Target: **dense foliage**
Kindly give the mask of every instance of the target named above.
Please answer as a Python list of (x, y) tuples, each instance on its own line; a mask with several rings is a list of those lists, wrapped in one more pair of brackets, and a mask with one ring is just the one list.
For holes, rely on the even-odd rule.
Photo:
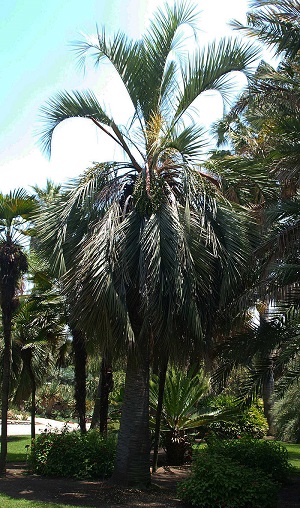
[(278, 488), (271, 479), (260, 471), (247, 467), (228, 457), (212, 453), (208, 450), (204, 450), (197, 452), (194, 458), (191, 476), (178, 485), (178, 493), (181, 499), (198, 508), (271, 508), (276, 506), (276, 500)]
[(116, 446), (116, 436), (112, 435), (106, 438), (100, 435), (98, 431), (90, 431), (85, 434), (78, 432), (70, 432), (64, 431), (60, 434), (49, 430), (39, 435), (32, 444), (31, 452), (28, 461), (28, 465), (31, 471), (38, 474), (57, 477), (71, 477), (79, 479), (96, 479), (105, 478), (112, 475)]
[(253, 439), (248, 437), (244, 437), (236, 440), (226, 440), (212, 439), (208, 440), (208, 452), (211, 454), (216, 454), (235, 461), (242, 465), (263, 471), (268, 476), (272, 477), (275, 481), (283, 483), (289, 479), (291, 472), (291, 468), (288, 461), (288, 453), (286, 449), (278, 443)]
[(222, 395), (213, 398), (210, 404), (213, 410), (232, 411), (232, 414), (223, 420), (212, 421), (206, 428), (206, 432), (210, 433), (211, 432), (218, 437), (227, 439), (234, 438), (238, 438), (244, 435), (250, 436), (254, 438), (262, 438), (267, 432), (268, 426), (259, 403), (253, 404), (247, 408), (242, 408), (237, 406), (236, 398), (228, 396)]

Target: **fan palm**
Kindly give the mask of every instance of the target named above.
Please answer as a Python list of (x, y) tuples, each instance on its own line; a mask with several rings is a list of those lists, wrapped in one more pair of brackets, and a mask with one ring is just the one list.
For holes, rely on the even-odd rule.
[[(227, 99), (230, 86), (230, 72), (234, 70), (248, 72), (258, 53), (249, 45), (227, 40), (196, 50), (191, 58), (184, 58), (181, 45), (183, 24), (194, 28), (196, 17), (195, 9), (183, 1), (158, 11), (141, 41), (133, 41), (120, 32), (111, 38), (107, 37), (105, 30), (77, 46), (81, 60), (91, 51), (97, 65), (108, 59), (118, 73), (131, 100), (134, 114), (128, 128), (119, 126), (100, 104), (93, 92), (60, 92), (43, 107), (45, 126), (41, 138), (42, 146), (50, 152), (53, 131), (63, 120), (73, 117), (87, 118), (124, 150), (124, 161), (98, 164), (68, 189), (63, 198), (50, 206), (40, 220), (40, 233), (45, 247), (52, 250), (52, 260), (62, 273), (68, 267), (65, 277), (66, 290), (72, 301), (73, 320), (91, 335), (101, 335), (103, 350), (108, 346), (112, 351), (127, 351), (127, 373), (114, 479), (123, 485), (149, 485), (149, 427), (148, 400), (150, 355), (167, 351), (171, 359), (188, 357), (192, 350), (200, 352), (205, 324), (209, 317), (208, 303), (216, 297), (212, 283), (218, 259), (218, 275), (222, 276), (221, 296), (227, 295), (228, 282), (238, 282), (240, 270), (245, 268), (251, 248), (247, 234), (248, 217), (246, 212), (222, 199), (218, 187), (199, 172), (203, 142), (203, 130), (188, 117), (195, 100), (205, 90), (216, 89)], [(74, 221), (79, 225), (75, 230), (71, 226)]]
[(1, 429), (1, 444), (0, 467), (0, 474), (4, 474), (5, 470), (7, 450), (7, 417), (10, 386), (11, 354), (12, 326), (12, 320), (13, 314), (18, 305), (18, 292), (21, 275), (26, 272), (28, 267), (26, 254), (24, 250), (24, 244), (20, 243), (23, 235), (26, 234), (26, 227), (29, 216), (35, 210), (35, 201), (33, 197), (28, 196), (24, 190), (20, 189), (6, 195), (0, 194), (0, 296), (2, 316), (3, 340), (4, 344), (3, 357), (2, 384), (2, 395), (1, 416), (2, 420)]

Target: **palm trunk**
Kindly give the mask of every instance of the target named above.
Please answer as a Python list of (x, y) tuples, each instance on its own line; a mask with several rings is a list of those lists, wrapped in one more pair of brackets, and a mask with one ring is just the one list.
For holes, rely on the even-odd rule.
[[(31, 407), (30, 411), (31, 417), (31, 439), (35, 439), (35, 421), (36, 385), (35, 377), (32, 366), (32, 349), (27, 347), (27, 348), (23, 347), (21, 350), (21, 355), (23, 363), (25, 369), (28, 373), (30, 381), (31, 389)], [(22, 344), (26, 344), (26, 340), (24, 339)]]
[(75, 329), (71, 329), (73, 338), (73, 343), (75, 374), (75, 398), (76, 410), (78, 417), (80, 430), (82, 433), (86, 433), (86, 367), (87, 355), (84, 336), (82, 332)]
[(149, 418), (149, 353), (147, 344), (143, 344), (143, 351), (138, 355), (132, 347), (128, 354), (125, 387), (125, 394), (122, 410), (120, 427), (117, 448), (115, 467), (112, 480), (113, 482), (126, 487), (133, 487), (146, 488), (151, 484), (150, 469), (150, 451)]
[(91, 428), (100, 427), (100, 434), (106, 435), (107, 433), (108, 407), (109, 405), (109, 394), (113, 387), (113, 377), (111, 363), (110, 359), (107, 356), (103, 356), (102, 360), (96, 399), (91, 423)]
[(6, 309), (6, 313), (5, 310), (4, 305), (2, 305), (3, 332), (4, 338), (3, 368), (2, 385), (1, 421), (1, 443), (0, 466), (0, 475), (4, 475), (6, 471), (7, 443), (7, 429), (8, 415), (9, 399), (10, 383), (11, 361), (11, 325), (12, 313), (8, 305), (5, 305)]
[(31, 362), (30, 363), (30, 369), (29, 371), (31, 383), (31, 392), (32, 390), (31, 397), (31, 440), (35, 439), (35, 417), (36, 397), (36, 386), (35, 377), (32, 369)]
[(274, 392), (274, 375), (271, 369), (266, 378), (263, 382), (262, 389), (263, 406), (264, 410), (264, 415), (267, 421), (268, 425), (268, 435), (272, 436), (274, 435), (273, 412), (273, 404), (272, 400)]
[(158, 456), (159, 443), (160, 431), (161, 417), (163, 405), (163, 400), (165, 384), (167, 368), (168, 366), (168, 360), (163, 363), (160, 371), (159, 382), (158, 400), (156, 412), (155, 428), (154, 441), (153, 455), (152, 474), (156, 472), (157, 468)]
[(90, 429), (95, 429), (100, 427), (100, 415), (101, 395), (102, 374), (102, 364), (103, 360), (102, 360), (100, 369), (99, 378), (97, 389), (97, 392), (94, 404), (93, 414), (92, 415), (91, 424)]
[(100, 408), (100, 433), (103, 435), (107, 435), (108, 408), (109, 404), (109, 394), (112, 389), (113, 383), (111, 362), (107, 358), (103, 358), (102, 365), (102, 381), (101, 385)]

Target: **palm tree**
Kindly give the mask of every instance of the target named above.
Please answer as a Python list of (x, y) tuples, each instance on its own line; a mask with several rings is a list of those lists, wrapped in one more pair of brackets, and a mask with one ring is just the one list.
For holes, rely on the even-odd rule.
[[(76, 414), (78, 418), (80, 429), (82, 433), (86, 433), (86, 367), (87, 361), (86, 338), (84, 333), (73, 324), (68, 323), (72, 336), (72, 345), (74, 360), (74, 386), (75, 406)], [(33, 188), (37, 195), (39, 205), (42, 210), (46, 208), (59, 197), (61, 190), (61, 185), (56, 185), (51, 180), (47, 180), (46, 187), (43, 189), (36, 185)], [(37, 237), (32, 240), (31, 245), (39, 252), (41, 248)], [(60, 276), (62, 272), (52, 267), (52, 276), (55, 277)], [(66, 320), (68, 315), (68, 303), (66, 300), (65, 306)], [(78, 225), (75, 222), (73, 234), (71, 235), (76, 237), (75, 231)], [(50, 255), (45, 248), (46, 259)]]
[[(73, 301), (72, 310), (73, 320), (92, 337), (101, 331), (103, 349), (109, 344), (115, 355), (121, 351), (127, 352), (127, 365), (125, 391), (114, 476), (114, 480), (121, 484), (146, 486), (150, 483), (149, 462), (149, 367), (152, 353), (160, 355), (165, 351), (171, 360), (188, 357), (192, 351), (203, 352), (203, 330), (209, 315), (209, 304), (216, 296), (211, 283), (218, 258), (218, 274), (222, 278), (221, 297), (227, 295), (225, 279), (233, 284), (247, 263), (251, 247), (247, 234), (248, 214), (237, 206), (232, 206), (222, 197), (217, 185), (199, 171), (203, 146), (203, 129), (190, 121), (189, 113), (196, 98), (205, 90), (216, 89), (226, 98), (229, 88), (231, 70), (248, 72), (258, 53), (249, 45), (224, 39), (199, 49), (188, 59), (182, 53), (182, 25), (194, 28), (196, 17), (195, 9), (184, 2), (158, 10), (147, 32), (141, 40), (133, 41), (120, 31), (110, 39), (104, 31), (78, 45), (78, 51), (83, 61), (87, 53), (92, 52), (98, 65), (107, 59), (118, 73), (131, 100), (134, 114), (128, 128), (120, 127), (106, 112), (92, 92), (60, 92), (43, 107), (45, 126), (41, 139), (44, 149), (50, 151), (53, 131), (63, 120), (73, 117), (87, 118), (124, 150), (124, 161), (98, 164), (70, 187), (64, 198), (48, 209), (41, 219), (40, 235), (45, 245), (55, 245), (52, 254), (53, 263), (64, 270), (66, 265), (64, 256), (73, 256), (64, 279), (66, 290)], [(74, 216), (79, 221), (75, 237), (69, 234)], [(230, 224), (229, 235), (224, 234)]]
[(1, 417), (2, 418), (1, 435), (0, 474), (5, 474), (6, 459), (7, 453), (7, 419), (10, 388), (11, 352), (12, 328), (12, 322), (13, 314), (18, 306), (18, 292), (21, 275), (26, 272), (28, 267), (26, 254), (20, 241), (22, 237), (26, 232), (26, 227), (29, 216), (35, 208), (35, 201), (33, 197), (28, 196), (24, 190), (20, 189), (6, 195), (0, 194), (0, 294), (2, 317), (3, 339), (4, 343), (3, 358), (2, 383), (2, 394)]
[(299, 25), (300, 5), (298, 0), (254, 0), (250, 3), (252, 8), (247, 14), (247, 25), (245, 26), (236, 21), (232, 22), (232, 26), (239, 30), (243, 30), (248, 36), (257, 38), (261, 41), (266, 44), (274, 50), (276, 55), (280, 55), (284, 54), (286, 58), (290, 58), (294, 59), (298, 55), (300, 48), (300, 32)]
[(13, 366), (15, 381), (14, 403), (19, 404), (31, 396), (31, 438), (35, 439), (35, 424), (36, 390), (44, 381), (51, 367), (61, 363), (61, 356), (66, 344), (66, 330), (64, 310), (64, 300), (60, 294), (57, 286), (50, 278), (40, 260), (33, 269), (34, 260), (31, 252), (29, 259), (30, 267), (30, 281), (33, 285), (29, 295), (23, 296), (14, 320), (13, 347)]

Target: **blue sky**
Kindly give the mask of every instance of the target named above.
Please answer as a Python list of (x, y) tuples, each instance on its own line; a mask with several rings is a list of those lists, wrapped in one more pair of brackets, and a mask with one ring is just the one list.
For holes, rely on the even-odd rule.
[[(82, 33), (90, 34), (95, 32), (96, 23), (100, 26), (105, 25), (111, 32), (121, 29), (136, 38), (143, 32), (151, 14), (157, 5), (162, 5), (162, 0), (51, 0), (45, 2), (41, 0), (0, 0), (0, 66), (1, 70), (0, 89), (1, 112), (0, 117), (0, 191), (5, 193), (12, 189), (37, 183), (42, 186), (48, 177), (59, 183), (70, 177), (75, 176), (96, 160), (103, 160), (104, 151), (111, 150), (111, 156), (115, 155), (111, 147), (104, 145), (94, 126), (88, 124), (87, 120), (71, 120), (58, 127), (54, 137), (52, 158), (50, 163), (38, 148), (36, 134), (39, 128), (39, 110), (46, 100), (60, 90), (84, 89), (91, 88), (102, 97), (105, 103), (110, 103), (112, 89), (118, 97), (118, 85), (112, 78), (107, 69), (102, 72), (90, 66), (85, 74), (78, 69), (71, 42), (82, 38)], [(226, 27), (227, 21), (233, 17), (244, 21), (247, 4), (247, 0), (200, 0), (197, 4), (202, 12), (199, 25), (203, 31), (203, 39), (219, 37), (230, 30)], [(215, 107), (209, 107), (211, 117), (206, 118), (207, 123), (220, 115), (222, 110), (220, 103), (215, 97)], [(123, 101), (117, 105), (121, 117), (127, 112)]]

